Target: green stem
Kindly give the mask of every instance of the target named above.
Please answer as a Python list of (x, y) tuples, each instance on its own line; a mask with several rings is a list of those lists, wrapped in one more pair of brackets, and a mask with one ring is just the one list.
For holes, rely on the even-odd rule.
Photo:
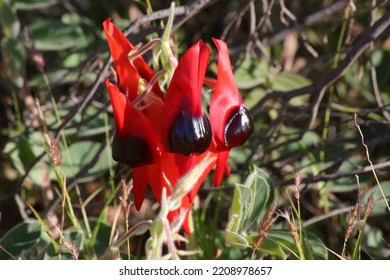
[(21, 116), (20, 109), (17, 98), (16, 94), (14, 90), (11, 91), (14, 106), (15, 114), (17, 123), (19, 127), (23, 127), (23, 124)]
[[(324, 123), (324, 128), (322, 134), (322, 141), (325, 142), (327, 141), (329, 131), (328, 127), (330, 122), (331, 112), (331, 104), (333, 99), (334, 91), (334, 83), (329, 88), (329, 95), (327, 104), (325, 112)], [(347, 21), (344, 21), (342, 26), (338, 40), (335, 58), (333, 62), (332, 67), (334, 70), (338, 66), (340, 59), (340, 51), (342, 47), (346, 31), (347, 25)], [(325, 213), (329, 212), (329, 203), (326, 190), (326, 182), (322, 182), (320, 185), (320, 194), (321, 200), (323, 204), (323, 208)], [(321, 150), (319, 155), (321, 163), (322, 170), (325, 170), (325, 150)], [(348, 7), (345, 12), (345, 19), (347, 18), (350, 12), (350, 8)]]
[(169, 85), (176, 67), (177, 65), (177, 61), (173, 54), (170, 44), (170, 36), (173, 24), (174, 12), (175, 8), (175, 4), (176, 3), (172, 2), (170, 8), (170, 14), (168, 20), (167, 25), (164, 31), (161, 41), (161, 45), (162, 53), (161, 52), (162, 63), (164, 63), (167, 74), (167, 84)]

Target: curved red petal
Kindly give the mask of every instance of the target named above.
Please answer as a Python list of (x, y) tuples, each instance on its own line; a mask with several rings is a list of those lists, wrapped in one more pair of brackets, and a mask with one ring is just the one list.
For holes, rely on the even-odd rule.
[(226, 43), (220, 40), (213, 38), (213, 40), (218, 50), (218, 71), (216, 85), (211, 99), (210, 108), (210, 121), (213, 132), (213, 139), (216, 144), (216, 148), (220, 150), (228, 149), (225, 144), (225, 126), (234, 111), (239, 109), (243, 102), (236, 84), (232, 70), (228, 49)]
[(124, 128), (125, 116), (125, 110), (127, 105), (126, 105), (128, 101), (126, 96), (120, 92), (118, 87), (109, 82), (109, 80), (106, 80), (106, 86), (108, 90), (113, 110), (114, 118), (116, 125), (116, 129), (121, 132)]
[[(170, 134), (174, 126), (178, 126), (182, 130), (189, 129), (186, 131), (178, 131), (186, 136), (195, 138), (206, 133), (211, 132), (208, 119), (203, 114), (201, 103), (201, 93), (207, 67), (208, 60), (210, 52), (206, 45), (201, 40), (192, 46), (182, 57), (174, 73), (165, 98), (165, 102), (162, 113), (163, 114), (162, 125), (162, 141), (165, 148), (168, 151), (176, 152), (170, 142)], [(205, 140), (205, 143), (191, 143), (195, 146), (199, 145), (202, 147), (190, 147), (189, 150), (193, 149), (197, 149), (203, 152), (207, 148), (209, 143), (208, 139), (201, 139), (201, 141)], [(185, 151), (178, 151), (190, 156), (191, 152)]]
[(115, 25), (111, 23), (111, 18), (109, 18), (103, 22), (104, 30), (110, 50), (113, 60), (115, 68), (118, 78), (118, 84), (121, 89), (128, 95), (131, 101), (137, 97), (138, 91), (138, 84), (140, 77), (137, 70), (131, 64), (128, 58), (130, 51), (134, 48), (133, 46), (119, 29)]
[(114, 135), (113, 148), (113, 156), (115, 160), (126, 164), (131, 167), (135, 167), (141, 165), (150, 164), (156, 161), (159, 155), (158, 147), (159, 145), (157, 134), (150, 120), (140, 111), (135, 108), (127, 97), (123, 94), (122, 94), (117, 86), (112, 84), (107, 79), (106, 84), (108, 89), (113, 109), (114, 117), (116, 125), (116, 134)]
[[(141, 56), (137, 57), (131, 63), (128, 57), (129, 53), (134, 49), (134, 47), (120, 29), (111, 22), (111, 18), (107, 18), (103, 23), (104, 30), (109, 46), (119, 81), (119, 85), (124, 91), (128, 93), (131, 101), (132, 101), (136, 98), (137, 94), (139, 78), (141, 77), (149, 83), (155, 74), (153, 70), (149, 66)], [(162, 99), (163, 95), (157, 82), (153, 87), (153, 92)]]

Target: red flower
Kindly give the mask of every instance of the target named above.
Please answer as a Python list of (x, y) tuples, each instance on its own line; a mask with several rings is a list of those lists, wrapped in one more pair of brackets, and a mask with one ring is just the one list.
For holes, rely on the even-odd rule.
[(201, 154), (209, 148), (212, 136), (211, 128), (209, 120), (202, 111), (201, 96), (202, 87), (204, 80), (210, 51), (201, 40), (190, 48), (182, 57), (175, 71), (168, 89), (163, 109), (162, 130), (162, 138), (164, 146), (167, 151), (180, 153), (188, 156)]
[(227, 162), (228, 157), (231, 148), (244, 144), (253, 131), (253, 123), (249, 113), (245, 107), (234, 79), (227, 46), (223, 41), (212, 38), (218, 50), (218, 71), (216, 83), (210, 106), (210, 120), (213, 131), (213, 141), (217, 151), (220, 151), (214, 177), (214, 185), (216, 186), (220, 184), (224, 173), (230, 174)]
[(106, 83), (113, 109), (116, 128), (112, 147), (113, 159), (132, 168), (133, 190), (136, 208), (140, 209), (149, 184), (157, 201), (160, 202), (163, 188), (171, 195), (171, 187), (175, 187), (179, 179), (190, 171), (206, 157), (210, 159), (206, 167), (192, 185), (191, 190), (182, 198), (181, 208), (172, 211), (167, 215), (170, 222), (182, 211), (187, 211), (182, 228), (189, 234), (188, 215), (195, 197), (200, 186), (210, 171), (216, 165), (214, 184), (219, 185), (224, 173), (230, 175), (227, 160), (231, 148), (242, 144), (246, 141), (253, 129), (252, 123), (248, 112), (245, 108), (234, 80), (226, 44), (219, 40), (213, 39), (218, 49), (218, 75), (210, 106), (210, 121), (202, 109), (201, 95), (210, 52), (206, 45), (201, 41), (195, 44), (183, 55), (176, 68), (165, 96), (157, 83), (152, 87), (152, 91), (140, 97), (139, 84), (141, 79), (151, 82), (155, 74), (140, 56), (129, 61), (129, 54), (134, 50), (133, 46), (116, 26), (111, 23), (111, 18), (102, 23), (113, 59), (118, 81), (116, 86), (107, 80)]

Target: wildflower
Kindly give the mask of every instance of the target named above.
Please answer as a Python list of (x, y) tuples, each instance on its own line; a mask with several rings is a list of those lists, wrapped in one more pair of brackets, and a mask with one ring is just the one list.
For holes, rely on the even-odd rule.
[(224, 172), (228, 177), (230, 173), (227, 161), (231, 148), (244, 144), (253, 131), (253, 124), (249, 112), (245, 107), (234, 79), (227, 46), (223, 41), (216, 39), (212, 39), (218, 50), (218, 74), (214, 92), (212, 96), (210, 107), (210, 120), (213, 131), (213, 140), (215, 148), (219, 153), (214, 179), (214, 186), (220, 185)]
[(210, 52), (201, 40), (192, 46), (182, 57), (175, 71), (167, 92), (163, 109), (162, 132), (162, 138), (164, 146), (167, 151), (180, 153), (189, 156), (193, 154), (198, 155), (206, 151), (210, 145), (212, 135), (210, 123), (208, 119), (202, 111), (201, 100), (201, 93), (207, 67), (207, 64)]
[[(231, 148), (244, 144), (252, 132), (253, 126), (248, 112), (244, 105), (234, 80), (227, 47), (223, 41), (213, 39), (218, 51), (218, 74), (210, 106), (210, 120), (202, 108), (201, 95), (210, 54), (210, 50), (201, 40), (188, 49), (181, 58), (172, 76), (165, 95), (157, 83), (152, 84), (156, 79), (154, 72), (140, 56), (128, 56), (135, 51), (134, 47), (117, 27), (111, 23), (111, 19), (107, 19), (103, 24), (116, 72), (118, 82), (114, 84), (107, 80), (106, 84), (112, 105), (116, 127), (112, 148), (113, 159), (132, 168), (134, 201), (137, 209), (141, 207), (148, 185), (150, 186), (157, 201), (161, 202), (162, 190), (166, 189), (167, 196), (170, 196), (178, 181), (208, 156), (207, 164), (195, 181), (187, 194), (182, 197), (180, 208), (171, 211), (168, 215), (168, 219), (171, 223), (180, 213), (186, 213), (182, 227), (189, 235), (188, 217), (193, 201), (200, 186), (212, 168), (216, 166), (214, 185), (219, 185), (224, 174), (229, 175), (227, 160)], [(142, 93), (147, 83), (152, 83), (150, 92)]]

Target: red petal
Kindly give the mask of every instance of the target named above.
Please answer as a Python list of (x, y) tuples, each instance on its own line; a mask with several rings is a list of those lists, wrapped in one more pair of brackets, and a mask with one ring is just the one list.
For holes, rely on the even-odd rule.
[(179, 178), (179, 175), (175, 161), (174, 155), (163, 152), (162, 153), (157, 163), (149, 166), (149, 171), (151, 175), (148, 181), (150, 185), (153, 192), (154, 196), (159, 204), (161, 201), (162, 189), (165, 188), (167, 192), (167, 196), (171, 196), (171, 187), (175, 187)]
[[(163, 109), (162, 130), (162, 141), (166, 150), (176, 152), (170, 143), (170, 135), (173, 125), (179, 126), (183, 129), (189, 129), (189, 131), (179, 131), (186, 135), (191, 134), (195, 130), (202, 133), (210, 129), (208, 120), (203, 113), (201, 103), (201, 93), (210, 52), (205, 44), (201, 40), (192, 46), (182, 57), (175, 71), (167, 92)], [(201, 143), (201, 153), (205, 150), (203, 146), (208, 146), (208, 143)], [(196, 146), (199, 143), (191, 143)], [(175, 124), (176, 120), (181, 123)], [(185, 154), (191, 154), (184, 151)], [(195, 126), (190, 128), (187, 126)], [(189, 148), (194, 150), (194, 147)]]
[(115, 146), (113, 146), (113, 157), (115, 152), (116, 159), (123, 163), (127, 164), (131, 167), (152, 163), (156, 161), (159, 155), (158, 148), (159, 144), (157, 134), (150, 121), (142, 112), (137, 110), (126, 96), (120, 92), (118, 86), (111, 84), (107, 79), (106, 84), (108, 89), (113, 109), (114, 117), (116, 125)]
[(145, 196), (147, 187), (148, 179), (148, 166), (140, 166), (142, 167), (137, 167), (132, 169), (133, 187), (134, 202), (137, 210), (140, 210), (141, 207)]
[(162, 158), (161, 163), (161, 175), (162, 186), (167, 188), (170, 196), (169, 186), (176, 187), (177, 183), (180, 178), (180, 174), (178, 168), (177, 162), (174, 154), (165, 152), (163, 152), (161, 158)]
[(138, 91), (138, 82), (140, 77), (137, 70), (132, 66), (128, 57), (129, 53), (133, 48), (132, 44), (130, 43), (124, 35), (115, 25), (111, 23), (111, 18), (106, 19), (103, 24), (105, 33), (112, 57), (118, 77), (119, 86), (129, 97), (131, 101), (137, 97)]
[(212, 160), (203, 170), (201, 174), (193, 184), (191, 191), (183, 197), (181, 204), (180, 210), (171, 211), (168, 215), (168, 219), (171, 223), (179, 213), (179, 211), (188, 210), (184, 221), (182, 227), (187, 234), (191, 235), (191, 233), (188, 224), (188, 216), (190, 212), (194, 199), (200, 187), (207, 176), (217, 161), (218, 154), (210, 151), (208, 151), (203, 154), (199, 156), (188, 157), (181, 155), (176, 155), (176, 160), (178, 168), (179, 167), (185, 166), (185, 168), (181, 168), (180, 177), (184, 176), (188, 172), (189, 172), (206, 157), (210, 157)]
[(218, 158), (214, 174), (214, 186), (218, 186), (221, 183), (224, 173), (228, 176), (230, 175), (230, 170), (228, 164), (228, 158), (230, 151), (231, 150), (226, 150), (228, 151), (223, 151), (218, 154)]
[(213, 132), (213, 139), (216, 144), (216, 148), (220, 150), (229, 148), (225, 144), (225, 126), (234, 111), (239, 109), (243, 102), (236, 84), (232, 70), (227, 44), (220, 40), (212, 38), (218, 50), (218, 74), (215, 88), (210, 105), (210, 120)]
[(158, 203), (162, 202), (161, 201), (162, 189), (166, 187), (167, 195), (168, 196), (172, 195), (171, 194), (170, 186), (176, 186), (179, 176), (176, 166), (174, 156), (173, 154), (162, 154), (159, 158), (156, 163), (139, 167), (133, 168), (133, 183), (134, 187), (133, 191), (134, 195), (136, 208), (139, 210), (142, 204), (146, 191), (146, 187), (149, 183), (154, 196)]
[[(131, 63), (128, 57), (129, 54), (134, 48), (127, 38), (118, 27), (111, 23), (111, 18), (109, 18), (103, 22), (103, 26), (115, 67), (119, 80), (119, 87), (128, 94), (131, 101), (135, 99), (137, 95), (139, 78), (141, 77), (149, 82), (154, 77), (154, 72), (148, 65), (141, 56), (134, 59)], [(153, 87), (153, 91), (161, 98), (163, 96), (159, 87), (158, 82)]]

